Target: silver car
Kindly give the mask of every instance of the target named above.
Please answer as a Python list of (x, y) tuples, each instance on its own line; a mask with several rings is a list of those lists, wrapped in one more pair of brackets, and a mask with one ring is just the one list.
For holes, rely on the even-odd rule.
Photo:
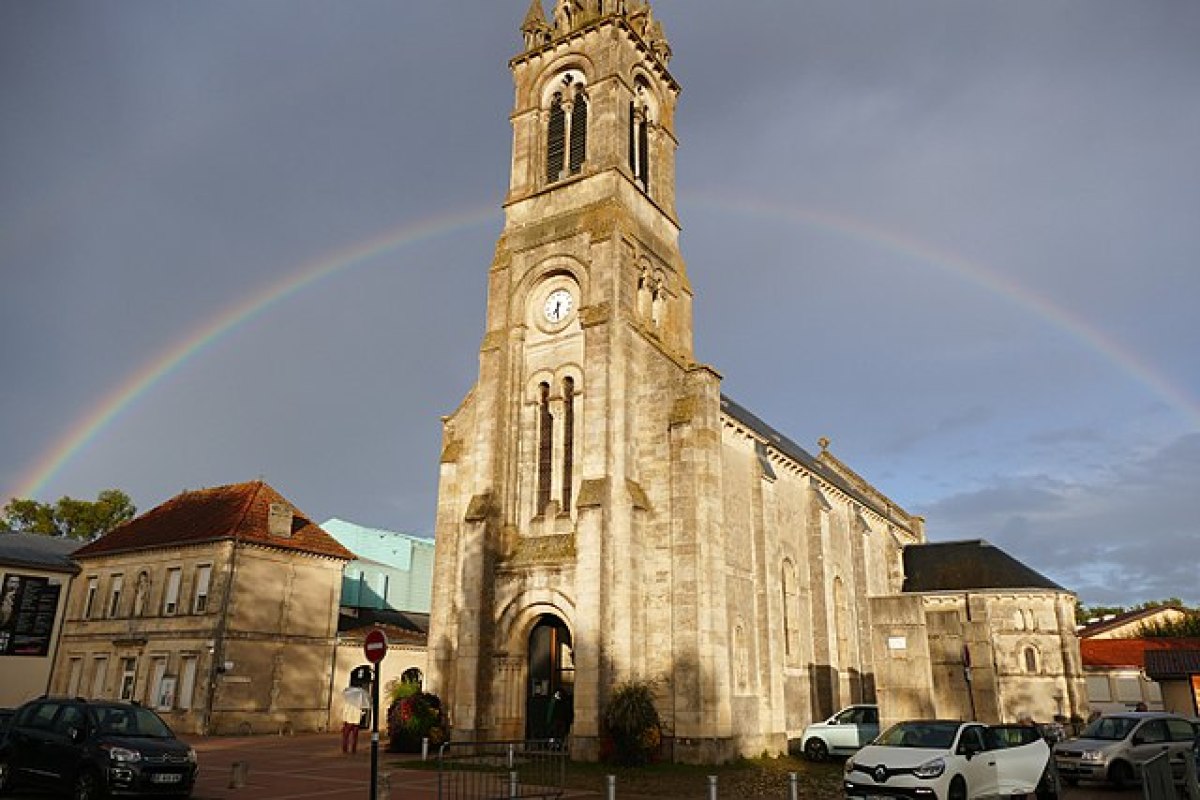
[(1079, 737), (1057, 743), (1054, 747), (1054, 758), (1058, 773), (1071, 786), (1082, 780), (1106, 781), (1119, 788), (1140, 781), (1142, 765), (1159, 754), (1166, 752), (1176, 777), (1182, 775), (1184, 761), (1189, 755), (1197, 734), (1193, 724), (1184, 717), (1162, 712), (1128, 712), (1101, 716), (1086, 726)]
[(809, 760), (818, 762), (826, 760), (831, 754), (850, 755), (873, 740), (879, 733), (879, 718), (877, 705), (863, 704), (844, 708), (825, 721), (812, 723), (806, 728), (801, 738), (803, 753)]

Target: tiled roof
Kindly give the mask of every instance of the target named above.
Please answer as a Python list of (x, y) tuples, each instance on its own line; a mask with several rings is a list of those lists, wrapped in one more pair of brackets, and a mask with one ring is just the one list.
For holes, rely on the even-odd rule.
[(1036, 589), (1058, 591), (1066, 591), (1063, 587), (983, 539), (962, 541), (908, 545), (903, 552), (905, 580), (903, 586), (903, 592), (928, 592), (997, 589)]
[(1086, 638), (1139, 621), (1148, 621), (1152, 618), (1170, 611), (1183, 611), (1177, 606), (1162, 606), (1128, 611), (1100, 621), (1088, 624), (1077, 632), (1080, 638)]
[(0, 565), (7, 567), (20, 567), (54, 572), (71, 573), (78, 572), (78, 567), (70, 559), (70, 554), (82, 546), (83, 541), (62, 537), (0, 530)]
[(1194, 639), (1146, 638), (1142, 639), (1081, 639), (1080, 648), (1083, 665), (1087, 667), (1112, 667), (1143, 668), (1147, 667), (1147, 658), (1151, 652), (1200, 651), (1200, 640)]
[[(95, 556), (224, 540), (233, 540), (351, 561), (354, 555), (293, 506), (263, 480), (182, 493), (76, 551), (72, 556), (77, 559)], [(290, 536), (271, 535), (268, 531), (268, 521), (272, 505), (281, 505), (292, 511)]]
[(1192, 649), (1150, 650), (1146, 652), (1146, 662), (1145, 669), (1147, 676), (1156, 681), (1174, 678), (1187, 678), (1194, 675), (1200, 675), (1200, 642), (1191, 639)]

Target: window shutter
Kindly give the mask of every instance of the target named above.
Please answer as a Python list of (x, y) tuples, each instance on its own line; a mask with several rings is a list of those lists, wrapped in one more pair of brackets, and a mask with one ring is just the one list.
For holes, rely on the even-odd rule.
[(565, 148), (566, 120), (560, 97), (556, 98), (550, 109), (550, 117), (548, 129), (547, 172), (547, 182), (553, 182), (559, 180), (563, 171), (565, 155)]
[(570, 152), (570, 174), (579, 174), (587, 156), (587, 138), (588, 106), (586, 97), (582, 94), (577, 94), (572, 110)]

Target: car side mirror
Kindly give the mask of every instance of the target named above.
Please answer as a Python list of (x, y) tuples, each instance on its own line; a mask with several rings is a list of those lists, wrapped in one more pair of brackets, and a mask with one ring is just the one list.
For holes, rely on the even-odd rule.
[(1132, 744), (1135, 746), (1139, 746), (1145, 744), (1146, 742), (1145, 738), (1141, 735), (1135, 735), (1132, 740)]
[(73, 744), (77, 744), (83, 741), (86, 735), (85, 729), (78, 727), (72, 727), (68, 729), (68, 738)]
[(982, 747), (976, 742), (965, 742), (962, 746), (963, 755), (967, 760), (971, 760), (976, 755), (982, 751)]

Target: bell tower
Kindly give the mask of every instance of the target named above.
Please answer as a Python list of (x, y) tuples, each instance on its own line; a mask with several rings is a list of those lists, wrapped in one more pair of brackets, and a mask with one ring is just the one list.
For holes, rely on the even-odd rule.
[(670, 47), (646, 0), (555, 0), (552, 10), (533, 0), (520, 28), (524, 49), (509, 62), (515, 85), (512, 158), (504, 226), (488, 276), (486, 323), (477, 382), (456, 412), (445, 418), (436, 525), (437, 549), (429, 647), (430, 687), (447, 702), (456, 738), (472, 739), (541, 738), (565, 734), (563, 719), (571, 718), (575, 754), (585, 758), (598, 752), (598, 713), (615, 684), (632, 678), (653, 682), (669, 735), (715, 740), (729, 737), (728, 666), (719, 561), (721, 378), (693, 358), (692, 292), (680, 250), (675, 201), (675, 110), (680, 88), (669, 71)]

